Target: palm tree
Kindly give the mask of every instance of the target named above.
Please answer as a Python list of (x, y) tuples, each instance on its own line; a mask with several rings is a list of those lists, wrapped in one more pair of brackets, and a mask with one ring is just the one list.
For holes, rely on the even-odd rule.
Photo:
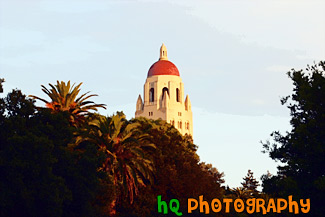
[(237, 198), (241, 199), (246, 200), (252, 197), (252, 190), (246, 189), (242, 187), (238, 187), (231, 190), (231, 191), (233, 194), (235, 198)]
[(84, 119), (84, 118), (89, 112), (89, 110), (93, 110), (97, 111), (99, 107), (106, 109), (104, 104), (96, 104), (92, 101), (87, 101), (90, 97), (97, 96), (96, 94), (88, 95), (89, 91), (83, 94), (77, 98), (80, 91), (80, 87), (83, 83), (79, 83), (76, 87), (74, 83), (71, 87), (70, 84), (70, 80), (66, 83), (62, 81), (60, 83), (58, 80), (56, 85), (48, 84), (52, 88), (48, 90), (45, 86), (41, 85), (42, 91), (46, 93), (50, 98), (51, 102), (33, 95), (28, 96), (45, 102), (47, 108), (51, 109), (54, 112), (59, 112), (66, 111), (70, 113), (70, 122), (74, 124), (78, 123), (79, 121)]
[[(133, 203), (134, 196), (138, 194), (138, 186), (144, 186), (147, 181), (152, 182), (153, 165), (152, 161), (146, 151), (150, 149), (155, 149), (155, 146), (148, 141), (148, 135), (139, 132), (139, 123), (131, 123), (126, 120), (124, 113), (118, 113), (118, 114), (108, 117), (99, 116), (94, 119), (89, 121), (89, 125), (91, 128), (88, 136), (85, 140), (93, 142), (98, 146), (99, 150), (105, 153), (106, 157), (105, 161), (99, 169), (100, 171), (104, 171), (112, 179), (117, 190), (129, 197), (130, 203)], [(117, 197), (112, 203), (111, 208), (112, 210), (111, 215), (115, 215), (115, 206), (118, 199)]]

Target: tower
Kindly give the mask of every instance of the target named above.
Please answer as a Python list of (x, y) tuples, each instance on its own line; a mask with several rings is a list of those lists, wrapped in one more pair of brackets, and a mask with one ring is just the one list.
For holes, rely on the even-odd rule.
[(180, 131), (182, 135), (188, 134), (193, 135), (193, 125), (191, 105), (188, 94), (186, 97), (184, 102), (184, 86), (177, 68), (172, 62), (168, 60), (166, 47), (163, 43), (160, 49), (160, 59), (151, 66), (148, 72), (146, 81), (144, 85), (144, 97), (143, 101), (140, 94), (136, 104), (135, 118), (140, 116), (152, 119), (158, 119), (160, 118), (171, 124)]

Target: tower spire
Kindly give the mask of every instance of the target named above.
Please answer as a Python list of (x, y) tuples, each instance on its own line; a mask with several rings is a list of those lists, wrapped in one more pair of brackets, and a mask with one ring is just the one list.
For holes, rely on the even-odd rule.
[(165, 45), (163, 44), (165, 43), (163, 43), (160, 49), (160, 56), (159, 60), (168, 60), (167, 53), (167, 49)]

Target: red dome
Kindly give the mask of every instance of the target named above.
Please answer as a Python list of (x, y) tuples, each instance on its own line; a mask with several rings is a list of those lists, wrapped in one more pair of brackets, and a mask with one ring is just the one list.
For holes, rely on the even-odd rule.
[(150, 67), (147, 77), (149, 77), (157, 75), (171, 75), (180, 76), (177, 67), (171, 62), (167, 60), (160, 60), (156, 62)]

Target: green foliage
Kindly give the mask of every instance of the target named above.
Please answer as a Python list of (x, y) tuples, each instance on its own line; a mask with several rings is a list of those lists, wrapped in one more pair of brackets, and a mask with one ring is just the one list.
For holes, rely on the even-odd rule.
[(89, 117), (87, 130), (81, 132), (80, 144), (86, 141), (94, 144), (98, 149), (105, 156), (105, 160), (98, 170), (105, 172), (113, 184), (116, 197), (112, 202), (110, 209), (110, 214), (114, 216), (115, 212), (116, 203), (126, 197), (129, 199), (129, 203), (133, 204), (134, 197), (138, 194), (140, 186), (145, 186), (147, 182), (152, 182), (153, 166), (151, 156), (147, 154), (147, 151), (155, 149), (155, 146), (149, 142), (148, 137), (145, 133), (139, 132), (139, 123), (132, 123), (126, 120), (125, 116), (122, 112), (118, 112), (117, 114), (110, 117), (106, 117), (98, 115), (94, 115)]
[(246, 176), (246, 177), (243, 178), (244, 182), (241, 183), (244, 189), (247, 190), (251, 191), (253, 193), (257, 193), (257, 187), (260, 186), (257, 180), (254, 178), (253, 173), (251, 170), (248, 170), (248, 172)]
[(69, 114), (64, 112), (56, 114), (52, 114), (49, 110), (45, 109), (37, 111), (33, 104), (33, 100), (28, 99), (19, 90), (15, 90), (5, 98), (0, 100), (0, 171), (1, 175), (0, 186), (0, 216), (34, 216), (97, 216), (97, 207), (93, 206), (94, 200), (101, 186), (99, 176), (97, 169), (100, 164), (100, 159), (96, 147), (87, 144), (77, 149), (72, 149), (67, 146), (72, 141), (73, 135), (73, 129), (68, 122)]
[(64, 81), (59, 82), (58, 80), (56, 85), (48, 84), (52, 88), (48, 90), (45, 86), (41, 85), (42, 91), (50, 97), (51, 101), (48, 101), (44, 99), (40, 98), (36, 96), (30, 95), (33, 99), (37, 99), (42, 101), (46, 103), (46, 107), (50, 109), (54, 112), (59, 112), (66, 111), (70, 113), (70, 122), (75, 125), (82, 121), (83, 121), (85, 115), (88, 115), (89, 110), (93, 110), (97, 111), (97, 108), (105, 108), (105, 104), (96, 104), (92, 101), (88, 101), (89, 97), (97, 96), (96, 94), (86, 95), (90, 92), (87, 92), (78, 97), (80, 90), (81, 83), (76, 86), (75, 87), (73, 83), (72, 87), (69, 80), (66, 84)]
[(2, 83), (6, 81), (2, 78), (0, 78), (0, 93), (4, 92), (3, 91), (3, 88)]
[(293, 69), (287, 74), (292, 80), (294, 85), (293, 94), (282, 99), (282, 104), (286, 104), (290, 110), (292, 130), (283, 135), (278, 132), (273, 132), (274, 144), (268, 142), (264, 144), (265, 151), (268, 152), (272, 159), (281, 161), (284, 165), (278, 167), (278, 174), (275, 176), (263, 176), (263, 188), (265, 192), (280, 196), (293, 195), (297, 198), (311, 198), (311, 216), (323, 216), (325, 212), (323, 204), (323, 200), (325, 193), (325, 184), (324, 180), (325, 172), (325, 147), (324, 143), (325, 139), (325, 61), (320, 63), (307, 67), (306, 71), (301, 70), (297, 71)]
[[(188, 198), (197, 198), (202, 194), (207, 201), (224, 196), (224, 191), (222, 187), (224, 174), (220, 172), (210, 164), (199, 162), (199, 158), (196, 152), (197, 148), (190, 136), (182, 136), (177, 129), (161, 120), (149, 120), (145, 118), (126, 120), (122, 111), (110, 117), (106, 117), (88, 112), (104, 106), (87, 100), (91, 95), (84, 94), (77, 98), (80, 85), (70, 87), (70, 83), (58, 82), (55, 86), (50, 84), (51, 90), (43, 86), (43, 91), (50, 97), (51, 102), (31, 95), (32, 98), (41, 100), (46, 103), (46, 108), (35, 108), (33, 99), (29, 99), (16, 89), (5, 98), (0, 98), (0, 173), (2, 174), (0, 182), (0, 216), (70, 216), (139, 216), (157, 216), (157, 195), (162, 195), (162, 199), (167, 201), (176, 198), (180, 200), (182, 210), (186, 210)], [(202, 216), (199, 212), (190, 216)]]
[[(130, 205), (125, 201), (118, 206), (119, 216), (160, 216), (157, 212), (157, 196), (162, 194), (162, 200), (167, 201), (176, 198), (180, 200), (182, 213), (186, 216), (187, 199), (192, 197), (197, 199), (199, 195), (204, 195), (205, 200), (210, 201), (214, 198), (222, 198), (223, 194), (223, 190), (220, 185), (225, 181), (222, 178), (223, 174), (219, 172), (209, 164), (199, 163), (199, 158), (196, 153), (197, 147), (193, 143), (192, 138), (188, 136), (182, 136), (177, 129), (161, 120), (149, 120), (145, 118), (138, 118), (131, 121), (140, 124), (140, 132), (149, 135), (150, 142), (156, 145), (156, 149), (150, 152), (154, 159), (155, 171), (155, 182), (152, 184), (140, 189), (139, 194), (134, 203)], [(175, 216), (172, 212), (167, 215), (160, 215), (163, 216)], [(191, 216), (195, 216), (193, 213)]]

